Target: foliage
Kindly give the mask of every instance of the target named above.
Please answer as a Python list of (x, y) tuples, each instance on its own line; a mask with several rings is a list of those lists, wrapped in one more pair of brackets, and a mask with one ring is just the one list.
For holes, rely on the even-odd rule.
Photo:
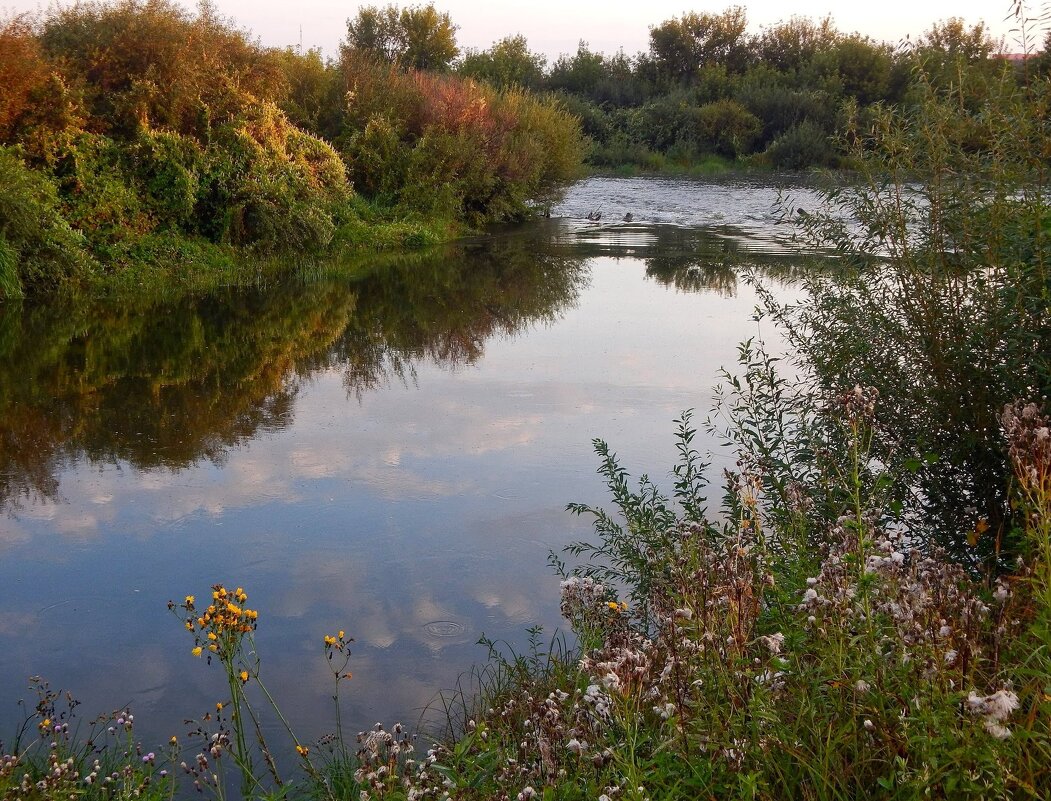
[(399, 9), (397, 5), (388, 5), (383, 8), (372, 6), (362, 7), (354, 19), (348, 20), (347, 39), (343, 46), (344, 57), (351, 53), (363, 54), (406, 69), (446, 71), (459, 52), (455, 38), (455, 27), (447, 13), (437, 11), (432, 2), (424, 6), (415, 6)]
[(963, 560), (979, 563), (1013, 551), (1011, 514), (1006, 500), (1008, 462), (997, 421), (1003, 406), (1018, 397), (1047, 395), (1051, 389), (1051, 365), (1041, 344), (1051, 336), (1046, 244), (1048, 212), (1044, 178), (1046, 83), (1020, 89), (1007, 75), (993, 85), (982, 82), (982, 101), (975, 106), (975, 89), (965, 83), (944, 91), (932, 82), (919, 85), (916, 104), (906, 112), (887, 109), (864, 122), (854, 117), (851, 159), (859, 171), (859, 183), (825, 192), (828, 207), (823, 213), (796, 215), (808, 243), (833, 249), (862, 270), (854, 279), (812, 280), (806, 302), (783, 315), (793, 342), (824, 388), (859, 382), (876, 386), (884, 399), (880, 435), (904, 444), (899, 459), (913, 461), (932, 453), (938, 458), (919, 473), (914, 494), (904, 502), (917, 530), (949, 547)]
[(348, 68), (352, 99), (347, 112), (348, 133), (340, 141), (354, 181), (366, 195), (419, 212), (469, 220), (471, 224), (520, 217), (527, 212), (529, 200), (545, 198), (574, 175), (583, 149), (577, 121), (550, 99), (541, 99), (517, 89), (499, 91), (453, 76), (400, 72), (390, 67), (358, 61)]
[(83, 237), (72, 229), (62, 214), (55, 183), (28, 168), (13, 149), (0, 147), (0, 183), (5, 189), (0, 195), (0, 300), (19, 298), (26, 292), (54, 286), (73, 277), (91, 265)]
[(496, 42), (486, 51), (467, 50), (457, 67), (458, 74), (477, 80), (487, 82), (499, 89), (506, 89), (514, 87), (535, 89), (540, 87), (545, 76), (546, 57), (530, 51), (525, 37), (518, 35), (506, 37)]

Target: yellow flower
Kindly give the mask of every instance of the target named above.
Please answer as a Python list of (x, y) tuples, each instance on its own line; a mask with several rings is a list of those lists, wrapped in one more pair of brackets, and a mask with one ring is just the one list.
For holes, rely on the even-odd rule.
[(302, 757), (306, 757), (309, 752), (309, 748), (305, 746), (297, 744), (296, 746), (296, 750)]
[[(211, 643), (208, 647), (208, 650), (214, 653), (218, 651), (218, 647), (215, 643)], [(201, 650), (199, 647), (195, 650), (199, 651)]]
[(242, 684), (249, 682), (249, 675), (247, 671), (243, 670), (239, 674), (240, 681), (241, 679)]
[(193, 656), (198, 657), (200, 657), (202, 653), (202, 648), (199, 646), (193, 648), (191, 652)]
[(222, 711), (223, 707), (224, 706), (222, 702), (217, 702), (216, 705), (216, 710), (218, 711)]
[(169, 740), (171, 746), (177, 746), (178, 744), (178, 737), (173, 735), (170, 739), (170, 742)]
[(338, 639), (343, 640), (345, 636), (345, 634), (344, 630), (339, 630), (338, 635)]
[(326, 647), (330, 647), (336, 644), (336, 638), (329, 635), (324, 635), (324, 643)]
[(187, 606), (192, 606), (195, 602), (195, 595), (187, 595), (185, 598), (185, 602)]
[(217, 639), (217, 635), (213, 632), (209, 632), (207, 636), (208, 636), (208, 639), (213, 641)]

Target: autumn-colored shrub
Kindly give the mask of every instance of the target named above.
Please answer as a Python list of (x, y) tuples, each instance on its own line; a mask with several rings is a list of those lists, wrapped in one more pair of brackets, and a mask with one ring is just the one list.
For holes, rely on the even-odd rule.
[(169, 0), (122, 0), (116, 3), (86, 2), (58, 10), (45, 20), (39, 37), (44, 53), (59, 66), (67, 80), (80, 84), (95, 127), (128, 133), (141, 124), (168, 127), (183, 133), (206, 134), (207, 123), (227, 121), (253, 98), (273, 98), (279, 91), (284, 77), (275, 59), (245, 34), (219, 18), (206, 5), (196, 17)]
[(31, 114), (34, 96), (40, 92), (48, 82), (51, 72), (39, 46), (28, 17), (18, 16), (5, 21), (0, 20), (0, 142), (10, 141), (23, 118)]
[(340, 145), (356, 186), (367, 195), (416, 210), (465, 219), (473, 224), (522, 216), (529, 202), (540, 200), (573, 176), (582, 157), (583, 142), (579, 121), (552, 99), (542, 99), (519, 90), (498, 91), (459, 77), (418, 72), (405, 72), (356, 57), (346, 62), (348, 110)]

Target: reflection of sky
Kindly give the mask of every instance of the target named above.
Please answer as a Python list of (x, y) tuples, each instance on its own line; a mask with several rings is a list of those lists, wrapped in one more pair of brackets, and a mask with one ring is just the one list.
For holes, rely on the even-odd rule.
[(563, 511), (567, 501), (605, 502), (590, 440), (605, 437), (633, 473), (647, 470), (664, 482), (673, 460), (673, 419), (687, 406), (706, 413), (719, 367), (733, 363), (736, 344), (757, 330), (749, 318), (756, 298), (743, 286), (737, 297), (675, 292), (643, 278), (644, 264), (634, 260), (597, 259), (581, 303), (552, 325), (489, 341), (478, 364), (453, 371), (420, 364), (415, 385), (394, 384), (358, 398), (349, 398), (338, 368), (316, 374), (299, 392), (292, 424), (232, 450), (222, 466), (205, 462), (187, 470), (143, 472), (124, 466), (75, 465), (60, 476), (60, 501), (33, 505), (0, 522), (0, 674), (0, 723), (9, 731), (23, 677), (38, 673), (81, 696), (90, 715), (132, 702), (146, 733), (162, 740), (218, 701), (219, 672), (190, 657), (191, 640), (164, 608), (167, 599), (205, 593), (215, 580), (244, 585), (261, 614), (259, 640), (264, 673), (295, 721), (313, 736), (332, 724), (320, 637), (341, 628), (357, 638), (347, 699), (350, 727), (415, 718), (417, 708), (485, 654), (474, 644), (480, 634), (522, 640), (525, 626), (557, 627), (557, 581), (546, 565), (547, 551), (587, 534), (587, 524)]

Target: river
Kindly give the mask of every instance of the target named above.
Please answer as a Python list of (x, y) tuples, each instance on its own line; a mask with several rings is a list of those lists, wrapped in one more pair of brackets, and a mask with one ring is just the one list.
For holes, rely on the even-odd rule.
[[(548, 552), (589, 534), (588, 523), (565, 512), (567, 502), (605, 503), (591, 439), (605, 438), (634, 475), (646, 472), (665, 487), (674, 458), (673, 421), (687, 407), (705, 417), (722, 367), (733, 367), (738, 342), (759, 333), (776, 340), (776, 331), (751, 319), (758, 298), (738, 275), (751, 268), (780, 293), (790, 294), (801, 268), (775, 206), (783, 186), (771, 180), (709, 182), (633, 178), (593, 178), (576, 185), (548, 219), (380, 265), (360, 280), (325, 279), (169, 301), (0, 309), (0, 738), (15, 731), (31, 674), (76, 694), (83, 719), (130, 704), (145, 743), (161, 743), (222, 700), (220, 670), (191, 656), (192, 639), (165, 605), (190, 593), (204, 598), (215, 581), (244, 587), (258, 616), (262, 677), (306, 740), (332, 729), (331, 676), (322, 654), (322, 637), (343, 628), (355, 640), (343, 711), (348, 727), (416, 720), (433, 695), (486, 656), (479, 635), (524, 644), (528, 626), (559, 627), (558, 579), (547, 566)], [(796, 197), (809, 197), (806, 189), (786, 184)]]

